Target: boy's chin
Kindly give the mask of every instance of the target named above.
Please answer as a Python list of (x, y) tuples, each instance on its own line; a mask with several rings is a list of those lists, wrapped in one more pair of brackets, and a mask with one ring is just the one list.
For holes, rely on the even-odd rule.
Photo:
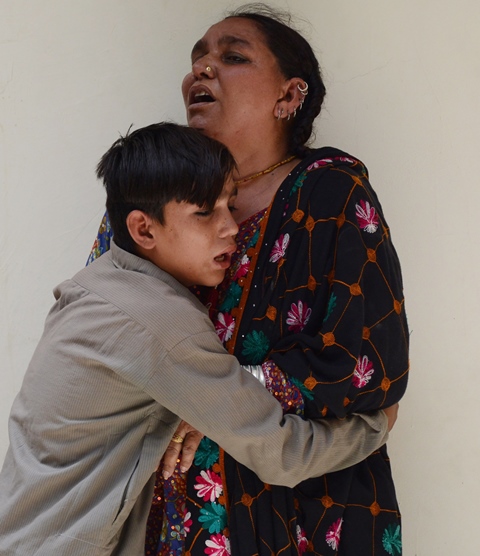
[(223, 271), (223, 273), (214, 277), (213, 276), (211, 280), (206, 281), (203, 285), (207, 287), (215, 287), (222, 283), (225, 277), (225, 271)]

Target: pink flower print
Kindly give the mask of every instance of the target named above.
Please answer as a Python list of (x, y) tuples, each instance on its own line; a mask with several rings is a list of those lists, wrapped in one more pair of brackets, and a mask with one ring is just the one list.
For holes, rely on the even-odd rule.
[(250, 266), (250, 260), (246, 254), (242, 258), (236, 271), (233, 280), (237, 280), (247, 274)]
[(218, 313), (217, 320), (215, 323), (215, 328), (218, 335), (222, 343), (228, 341), (232, 336), (235, 326), (235, 319), (228, 313)]
[(332, 164), (333, 160), (331, 159), (322, 159), (312, 163), (307, 169), (307, 171), (309, 171), (320, 168), (321, 167), (327, 166), (328, 164)]
[(187, 534), (188, 532), (189, 534), (190, 530), (191, 525), (192, 527), (193, 521), (191, 518), (191, 513), (189, 512), (187, 512), (184, 517), (184, 529)]
[(297, 304), (292, 303), (286, 322), (289, 326), (289, 330), (293, 331), (294, 333), (298, 333), (302, 331), (307, 323), (309, 319), (312, 312), (312, 308), (308, 308), (307, 304), (304, 305), (300, 299)]
[(371, 378), (374, 373), (373, 363), (369, 360), (367, 356), (363, 356), (358, 359), (357, 364), (355, 369), (352, 381), (354, 386), (358, 388), (362, 388), (369, 382)]
[(298, 525), (296, 527), (297, 542), (298, 546), (298, 551), (300, 555), (304, 554), (306, 551), (308, 547), (308, 541), (305, 535), (305, 531)]
[(231, 553), (230, 548), (230, 543), (229, 539), (222, 534), (212, 534), (210, 539), (205, 542), (206, 547), (204, 551), (206, 554), (214, 556), (230, 556)]
[(371, 207), (368, 201), (360, 200), (360, 204), (356, 204), (356, 215), (359, 226), (362, 230), (367, 232), (372, 233), (376, 232), (378, 228), (379, 220), (374, 207)]
[(199, 476), (195, 477), (198, 483), (194, 485), (194, 489), (198, 491), (197, 494), (198, 497), (203, 497), (203, 500), (213, 502), (219, 497), (223, 490), (222, 482), (220, 476), (209, 470), (206, 471), (202, 470)]
[(276, 262), (284, 256), (289, 243), (290, 237), (288, 233), (281, 236), (276, 240), (273, 248), (270, 254), (269, 262)]
[(341, 531), (343, 520), (344, 519), (340, 518), (335, 522), (333, 523), (327, 531), (326, 536), (326, 541), (329, 546), (334, 550), (338, 550), (339, 545), (340, 541)]

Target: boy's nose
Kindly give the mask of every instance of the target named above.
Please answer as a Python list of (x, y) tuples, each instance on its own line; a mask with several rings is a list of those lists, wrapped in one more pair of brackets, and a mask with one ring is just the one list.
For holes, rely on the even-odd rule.
[(232, 215), (229, 211), (226, 217), (222, 232), (224, 236), (235, 236), (238, 232), (239, 228)]

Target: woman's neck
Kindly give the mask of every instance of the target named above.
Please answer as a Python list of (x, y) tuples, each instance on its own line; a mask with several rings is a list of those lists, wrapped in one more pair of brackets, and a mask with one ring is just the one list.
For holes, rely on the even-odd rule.
[(223, 141), (230, 150), (235, 158), (237, 167), (232, 178), (237, 181), (238, 195), (235, 205), (237, 209), (233, 215), (239, 224), (247, 218), (269, 206), (282, 182), (299, 161), (295, 158), (274, 168), (278, 163), (284, 161), (289, 157), (287, 136), (275, 128), (268, 130), (265, 125), (265, 129), (261, 128), (256, 136), (240, 137), (235, 142)]
[(242, 182), (242, 178), (248, 177), (262, 171), (262, 169), (254, 171), (250, 174), (245, 175), (239, 172), (238, 174), (239, 182), (237, 186), (238, 193), (235, 205), (236, 210), (234, 214), (235, 219), (238, 223), (242, 222), (254, 214), (269, 206), (281, 184), (291, 171), (298, 163), (300, 159), (294, 158), (267, 173), (258, 175), (254, 178)]

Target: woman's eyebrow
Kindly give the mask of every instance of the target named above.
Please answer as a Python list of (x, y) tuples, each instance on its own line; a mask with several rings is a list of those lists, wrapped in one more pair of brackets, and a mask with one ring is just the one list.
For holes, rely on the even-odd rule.
[(247, 40), (239, 37), (228, 35), (221, 37), (219, 41), (219, 44), (224, 45), (240, 45), (242, 46), (251, 47), (251, 43)]
[[(247, 40), (236, 36), (230, 35), (225, 35), (220, 38), (218, 42), (219, 46), (225, 46), (240, 45), (251, 49), (251, 43)], [(192, 48), (191, 55), (193, 57), (197, 54), (201, 53), (206, 52), (208, 48), (205, 39), (199, 39)]]

